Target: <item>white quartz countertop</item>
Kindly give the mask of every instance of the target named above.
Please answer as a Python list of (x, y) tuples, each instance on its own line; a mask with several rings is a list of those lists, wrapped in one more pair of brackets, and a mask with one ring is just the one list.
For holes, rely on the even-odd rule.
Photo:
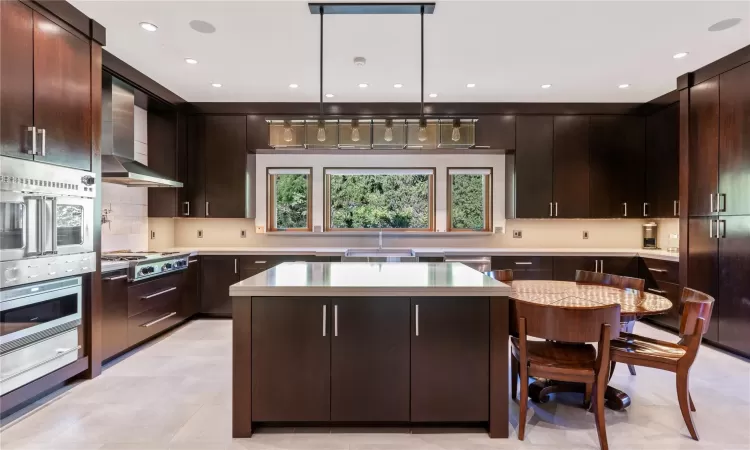
[[(418, 256), (599, 256), (603, 257), (612, 256), (633, 256), (679, 262), (679, 254), (662, 250), (652, 250), (632, 248), (451, 248), (425, 247), (413, 249)], [(192, 248), (178, 247), (164, 250), (190, 252), (195, 255), (307, 255), (330, 256), (342, 256), (348, 248), (334, 247), (196, 247)]]
[(423, 296), (507, 296), (512, 291), (509, 286), (484, 275), (460, 263), (325, 263), (287, 262), (232, 285), (229, 290), (230, 296), (250, 297), (255, 296), (391, 296), (403, 296), (408, 297)]

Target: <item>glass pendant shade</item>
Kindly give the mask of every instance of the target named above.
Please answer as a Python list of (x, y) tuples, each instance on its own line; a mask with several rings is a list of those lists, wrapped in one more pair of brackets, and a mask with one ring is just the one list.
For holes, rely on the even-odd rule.
[(351, 123), (351, 141), (356, 142), (360, 141), (359, 120), (357, 119), (353, 119)]
[(317, 133), (317, 140), (320, 142), (324, 142), (326, 141), (326, 137), (325, 122), (321, 119), (322, 120), (318, 120), (318, 125), (317, 123), (318, 128)]
[(452, 141), (457, 142), (461, 139), (460, 128), (461, 126), (460, 119), (455, 119), (453, 122), (453, 127), (451, 137)]
[(418, 136), (418, 140), (421, 142), (425, 142), (428, 138), (427, 127), (427, 123), (426, 119), (422, 118), (421, 118), (419, 122)]
[(294, 138), (294, 135), (292, 129), (291, 122), (289, 121), (284, 121), (283, 128), (283, 140), (286, 142), (292, 142)]
[(393, 140), (393, 120), (391, 119), (386, 119), (385, 123), (384, 140), (384, 141), (388, 142), (392, 142)]

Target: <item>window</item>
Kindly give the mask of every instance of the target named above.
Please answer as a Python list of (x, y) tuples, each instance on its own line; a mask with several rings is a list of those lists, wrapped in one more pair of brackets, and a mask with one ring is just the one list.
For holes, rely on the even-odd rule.
[(434, 169), (362, 169), (325, 169), (326, 196), (325, 231), (338, 230), (384, 229), (418, 231), (434, 231)]
[(311, 168), (268, 168), (267, 173), (268, 184), (267, 191), (268, 204), (267, 225), (268, 231), (312, 231), (311, 199), (312, 185)]
[(448, 168), (448, 193), (447, 197), (448, 209), (448, 231), (491, 231), (492, 215), (492, 170), (488, 168)]

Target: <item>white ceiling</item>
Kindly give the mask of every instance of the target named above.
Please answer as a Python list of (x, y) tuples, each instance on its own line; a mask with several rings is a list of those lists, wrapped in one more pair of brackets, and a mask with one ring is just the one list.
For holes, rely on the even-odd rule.
[[(425, 16), (425, 95), (428, 102), (646, 102), (675, 88), (675, 78), (750, 44), (750, 1), (443, 1), (438, 1), (434, 15)], [(319, 89), (319, 17), (310, 15), (306, 1), (130, 1), (76, 0), (71, 3), (107, 28), (107, 50), (190, 102), (317, 102)], [(325, 101), (356, 102), (419, 101), (419, 16), (353, 15), (325, 15), (324, 91), (337, 97)], [(738, 26), (718, 33), (706, 31), (711, 24), (734, 16), (743, 19)], [(193, 19), (211, 22), (218, 30), (212, 34), (200, 34), (187, 25)], [(152, 33), (139, 28), (139, 21), (154, 22), (160, 29)], [(355, 56), (367, 57), (366, 67), (356, 67), (352, 61)], [(679, 61), (671, 55), (682, 51), (691, 53)], [(183, 61), (187, 56), (200, 62), (190, 66)], [(356, 86), (363, 81), (371, 85), (364, 90)], [(618, 89), (623, 82), (631, 85), (630, 89)], [(431, 91), (439, 94), (435, 99), (426, 97)], [(301, 87), (290, 90), (289, 83), (297, 83)], [(401, 89), (392, 88), (394, 83), (404, 83)], [(467, 88), (466, 83), (477, 83), (474, 89)], [(539, 88), (549, 82), (551, 89)], [(224, 85), (213, 89), (212, 82)]]

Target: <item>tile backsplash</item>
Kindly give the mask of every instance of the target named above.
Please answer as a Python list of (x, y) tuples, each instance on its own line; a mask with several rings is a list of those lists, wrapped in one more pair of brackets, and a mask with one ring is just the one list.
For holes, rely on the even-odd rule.
[[(130, 250), (135, 251), (144, 251), (148, 249), (148, 188), (130, 187), (108, 183), (102, 183), (102, 206), (103, 214), (109, 222), (102, 224), (102, 251)], [(135, 106), (135, 160), (146, 165), (148, 161), (147, 124), (147, 111)]]

